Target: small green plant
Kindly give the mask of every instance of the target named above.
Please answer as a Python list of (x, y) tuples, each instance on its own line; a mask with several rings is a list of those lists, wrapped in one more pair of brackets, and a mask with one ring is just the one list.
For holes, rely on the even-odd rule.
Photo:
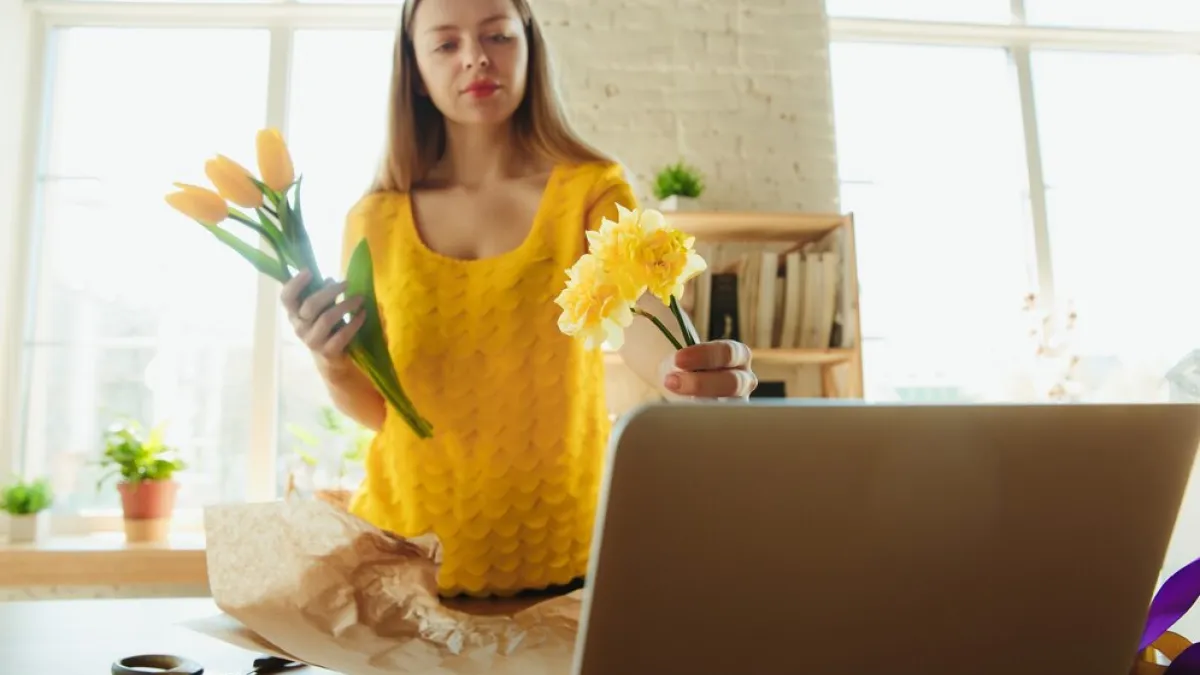
[(123, 481), (134, 484), (144, 481), (161, 481), (170, 480), (176, 472), (186, 468), (186, 464), (176, 456), (177, 449), (163, 442), (163, 427), (159, 426), (144, 434), (140, 425), (132, 420), (115, 424), (104, 435), (105, 448), (99, 464), (106, 471), (97, 482), (97, 489), (114, 476), (119, 475)]
[(672, 196), (691, 198), (697, 198), (703, 193), (705, 186), (699, 171), (681, 161), (663, 168), (657, 174), (653, 188), (654, 196), (661, 201)]
[(48, 508), (52, 505), (54, 497), (53, 492), (48, 480), (44, 478), (29, 481), (18, 479), (3, 488), (0, 492), (0, 508), (12, 516), (19, 516), (34, 515)]
[[(340, 485), (346, 474), (348, 466), (352, 464), (362, 464), (374, 434), (371, 430), (361, 426), (332, 407), (327, 405), (320, 409), (319, 427), (335, 437), (343, 439), (344, 444), (339, 453), (337, 463), (337, 480)], [(311, 468), (316, 468), (320, 461), (312, 451), (322, 445), (317, 435), (300, 425), (288, 424), (287, 430), (300, 445), (294, 445), (292, 450), (301, 461)]]

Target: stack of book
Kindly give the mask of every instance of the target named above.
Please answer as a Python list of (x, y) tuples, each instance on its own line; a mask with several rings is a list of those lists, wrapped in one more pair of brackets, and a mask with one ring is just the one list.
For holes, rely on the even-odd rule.
[(708, 263), (708, 270), (689, 283), (681, 304), (694, 320), (701, 340), (735, 339), (755, 349), (822, 349), (842, 346), (840, 301), (841, 260), (839, 253), (814, 242), (778, 249), (699, 241), (694, 246)]

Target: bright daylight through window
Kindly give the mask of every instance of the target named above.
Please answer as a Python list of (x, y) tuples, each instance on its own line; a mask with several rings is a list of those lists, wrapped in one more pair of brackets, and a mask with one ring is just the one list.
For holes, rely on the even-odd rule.
[[(205, 180), (197, 158), (219, 147), (241, 162), (253, 157), (253, 136), (244, 131), (262, 124), (270, 38), (266, 30), (209, 30), (71, 27), (53, 31), (47, 43), (47, 101), (41, 157), (44, 168), (37, 185), (35, 260), (31, 287), (32, 317), (23, 354), (27, 372), (22, 405), (24, 461), (53, 476), (59, 488), (58, 510), (77, 513), (118, 507), (116, 490), (95, 488), (101, 431), (116, 419), (128, 417), (147, 424), (168, 421), (174, 442), (184, 447), (192, 470), (181, 475), (180, 509), (193, 508), (218, 499), (243, 499), (249, 420), (251, 344), (255, 319), (254, 270), (208, 241), (202, 229), (183, 227), (162, 200), (162, 176), (195, 183)], [(216, 106), (196, 104), (214, 91), (234, 103)]]

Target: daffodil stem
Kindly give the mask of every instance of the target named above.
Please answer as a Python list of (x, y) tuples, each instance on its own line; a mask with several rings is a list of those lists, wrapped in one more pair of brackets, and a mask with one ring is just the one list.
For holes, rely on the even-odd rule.
[(669, 305), (672, 312), (678, 322), (686, 344), (689, 346), (694, 346), (697, 342), (693, 336), (683, 316), (682, 312), (674, 295), (671, 295)]
[(683, 345), (678, 340), (671, 332), (656, 316), (639, 308), (635, 308), (634, 313), (642, 316), (651, 320), (670, 341), (677, 350), (683, 349)]

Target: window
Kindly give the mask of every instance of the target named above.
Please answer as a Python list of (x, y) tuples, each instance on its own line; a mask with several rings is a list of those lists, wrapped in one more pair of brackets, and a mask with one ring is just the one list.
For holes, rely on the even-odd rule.
[(1200, 30), (1200, 4), (1186, 0), (1142, 0), (1135, 2), (1124, 0), (1024, 0), (1026, 15), (1030, 23), (1035, 24), (1094, 28), (1178, 31), (1191, 31)]
[(1030, 285), (1030, 262), (1019, 102), (1007, 55), (1003, 49), (840, 43), (830, 49), (843, 209), (855, 213), (862, 322), (866, 349), (864, 375), (873, 398), (925, 398), (905, 391), (917, 387), (944, 389), (937, 397), (957, 398), (979, 374), (990, 344), (1007, 333)]
[[(1070, 0), (1023, 0), (1002, 21), (1000, 8), (985, 2), (940, 3), (873, 3), (868, 0), (826, 0), (831, 20), (831, 55), (843, 208), (857, 215), (867, 385), (873, 396), (887, 398), (984, 397), (1015, 395), (1001, 384), (1009, 370), (1033, 371), (1033, 345), (1021, 340), (1021, 296), (1028, 290), (1056, 300), (1060, 314), (1071, 303), (1079, 315), (1071, 346), (1084, 360), (1078, 373), (1087, 394), (1099, 400), (1158, 399), (1166, 395), (1161, 375), (1200, 342), (1200, 323), (1188, 310), (1197, 280), (1183, 256), (1194, 248), (1196, 208), (1188, 196), (1197, 179), (1197, 97), (1189, 83), (1196, 81), (1198, 63), (1173, 33), (1144, 33), (1159, 28), (1188, 29), (1199, 12), (1186, 3), (1153, 2), (1138, 11)], [(958, 267), (934, 254), (933, 239), (970, 253)], [(979, 344), (963, 335), (986, 333), (992, 344), (980, 354), (943, 345)], [(1135, 39), (1080, 29), (1142, 30)], [(963, 21), (998, 24), (985, 30), (945, 25)], [(1058, 34), (1030, 33), (1034, 24), (1063, 26)], [(937, 300), (915, 307), (907, 300), (915, 294)], [(898, 258), (922, 261), (903, 272)], [(939, 334), (935, 341), (919, 333), (925, 325)], [(1131, 240), (1148, 242), (1141, 250), (1129, 247)], [(937, 317), (953, 317), (935, 330)]]
[[(348, 211), (370, 185), (383, 150), (394, 35), (391, 31), (329, 31), (301, 30), (295, 34), (289, 122), (289, 136), (297, 168), (304, 174), (304, 216), (323, 275), (340, 279), (343, 226)], [(283, 317), (279, 398), (281, 434), (278, 486), (281, 495), (286, 489), (290, 471), (298, 468), (294, 424), (318, 431), (323, 406), (330, 404), (309, 350), (298, 339)], [(319, 443), (320, 469), (335, 465), (340, 447), (334, 439), (326, 438)], [(337, 54), (337, 68), (330, 67), (330, 54)], [(299, 449), (312, 449), (300, 442)]]
[(49, 67), (50, 94), (43, 168), (37, 187), (37, 257), (33, 317), (24, 346), (28, 374), (23, 423), (24, 456), (31, 467), (54, 475), (59, 494), (57, 510), (75, 513), (118, 508), (116, 491), (95, 486), (103, 430), (114, 420), (127, 415), (147, 423), (167, 422), (168, 439), (180, 445), (192, 469), (180, 475), (179, 508), (244, 497), (250, 398), (249, 364), (254, 316), (254, 270), (166, 207), (162, 199), (172, 180), (200, 183), (203, 159), (219, 149), (244, 162), (253, 157), (253, 138), (244, 133), (263, 121), (269, 44), (266, 30), (64, 28), (51, 33)]
[(1116, 355), (1128, 361), (1151, 364), (1163, 372), (1200, 343), (1200, 315), (1191, 310), (1200, 281), (1200, 271), (1194, 263), (1194, 251), (1200, 250), (1200, 207), (1194, 197), (1200, 176), (1200, 97), (1194, 83), (1200, 81), (1200, 58), (1193, 56), (1063, 52), (1033, 52), (1032, 61), (1042, 153), (1047, 189), (1047, 205), (1056, 293), (1074, 300), (1080, 314), (1080, 349), (1092, 355)]
[(1005, 23), (1010, 20), (1012, 13), (1010, 0), (905, 0), (901, 2), (894, 0), (826, 0), (828, 15), (839, 17), (924, 21), (994, 23)]

